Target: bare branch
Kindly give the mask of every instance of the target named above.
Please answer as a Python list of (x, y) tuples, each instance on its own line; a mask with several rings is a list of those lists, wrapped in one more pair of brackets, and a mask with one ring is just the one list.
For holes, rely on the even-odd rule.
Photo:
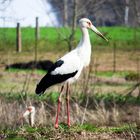
[(3, 11), (8, 8), (9, 5), (11, 4), (12, 0), (0, 0), (0, 11)]

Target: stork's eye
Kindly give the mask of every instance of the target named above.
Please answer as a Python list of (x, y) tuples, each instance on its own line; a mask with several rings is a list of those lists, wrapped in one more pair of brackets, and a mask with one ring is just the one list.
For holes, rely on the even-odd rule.
[(89, 25), (90, 28), (91, 24), (90, 22), (89, 22), (86, 23)]

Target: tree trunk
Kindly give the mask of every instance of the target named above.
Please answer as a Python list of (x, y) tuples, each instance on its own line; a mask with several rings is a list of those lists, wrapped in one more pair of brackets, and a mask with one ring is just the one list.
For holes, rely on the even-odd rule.
[(129, 0), (124, 0), (126, 1), (125, 8), (124, 21), (126, 26), (128, 26), (128, 22), (129, 14)]
[(68, 0), (64, 0), (64, 13), (63, 17), (64, 15), (63, 19), (63, 23), (64, 27), (67, 27), (68, 25)]
[(138, 26), (140, 26), (140, 12), (139, 8), (140, 4), (138, 3), (139, 1), (137, 3), (137, 0), (133, 0), (134, 4), (134, 8), (135, 14), (137, 19), (136, 20)]
[(76, 28), (77, 14), (77, 0), (73, 0), (74, 5), (73, 12), (73, 20), (72, 25), (72, 29), (74, 32)]
[(73, 0), (73, 12), (72, 23), (72, 27), (71, 36), (70, 34), (68, 43), (69, 49), (70, 52), (72, 49), (72, 42), (74, 38), (76, 26), (77, 16), (77, 0)]

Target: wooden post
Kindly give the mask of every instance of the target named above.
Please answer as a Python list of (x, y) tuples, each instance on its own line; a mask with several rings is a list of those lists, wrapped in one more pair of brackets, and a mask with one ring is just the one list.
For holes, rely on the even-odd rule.
[(114, 41), (113, 46), (113, 71), (115, 74), (116, 70), (116, 43)]
[(36, 21), (35, 34), (35, 64), (37, 61), (37, 50), (39, 37), (39, 26), (38, 17), (36, 17)]
[(21, 32), (20, 23), (17, 23), (16, 36), (16, 50), (17, 52), (21, 52), (22, 50), (21, 37)]

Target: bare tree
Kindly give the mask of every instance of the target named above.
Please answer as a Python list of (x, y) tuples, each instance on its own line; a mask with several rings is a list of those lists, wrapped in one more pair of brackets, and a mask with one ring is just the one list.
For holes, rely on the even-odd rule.
[[(94, 23), (97, 23), (95, 24), (101, 26), (104, 25), (130, 25), (130, 26), (138, 24), (136, 25), (139, 25), (140, 23), (140, 4), (139, 0), (132, 0), (134, 1), (126, 0), (85, 0), (77, 0), (77, 5), (76, 3), (77, 8), (77, 12), (76, 17), (78, 19), (82, 17), (90, 17), (91, 20), (94, 20)], [(67, 22), (68, 26), (72, 25), (73, 14), (74, 6), (73, 7), (74, 0), (63, 0), (63, 5), (61, 0), (48, 0), (53, 6), (53, 8), (57, 9), (57, 14), (58, 12), (59, 16), (58, 20), (61, 20), (61, 24), (62, 23), (68, 19)], [(65, 24), (66, 23), (62, 24), (65, 25)], [(64, 18), (65, 20), (62, 19)]]
[(7, 8), (12, 1), (13, 0), (0, 0), (0, 10), (3, 11)]
[(77, 1), (79, 0), (73, 0), (73, 13), (72, 22), (72, 26), (71, 33), (68, 39), (68, 46), (70, 52), (72, 49), (72, 42), (74, 38), (76, 26), (77, 16)]
[(129, 14), (129, 0), (125, 0), (125, 8), (124, 21), (126, 26), (128, 26), (128, 22)]
[(139, 27), (140, 25), (140, 9), (139, 11), (140, 7), (140, 3), (139, 0), (135, 0), (131, 1), (133, 2), (133, 7), (136, 18), (136, 22)]
[(67, 27), (68, 25), (68, 0), (63, 0), (64, 2), (64, 9), (63, 22), (64, 27)]

